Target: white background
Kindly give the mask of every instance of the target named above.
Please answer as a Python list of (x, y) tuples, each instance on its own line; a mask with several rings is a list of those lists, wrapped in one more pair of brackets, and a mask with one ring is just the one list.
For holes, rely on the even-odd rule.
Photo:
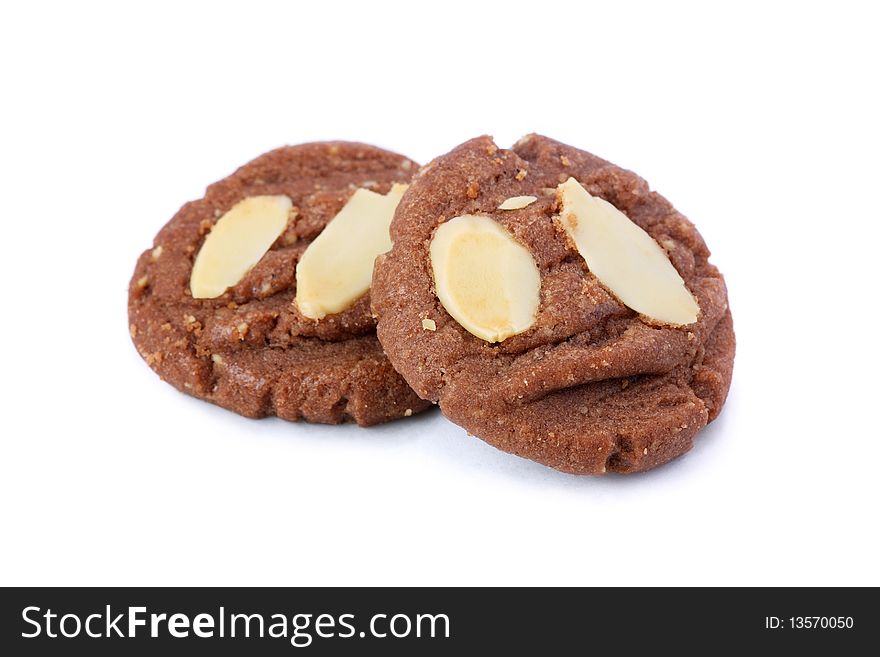
[[(878, 251), (878, 20), (869, 3), (735, 3), (725, 12), (707, 3), (324, 3), (300, 3), (106, 3), (6, 3), (0, 13), (2, 227), (0, 353), (2, 415), (0, 583), (153, 585), (512, 584), (880, 584), (878, 561)], [(364, 140), (426, 161), (471, 137), (490, 132), (503, 147), (529, 131), (543, 132), (639, 172), (698, 225), (728, 283), (739, 344), (732, 390), (725, 410), (686, 457), (642, 476), (575, 478), (496, 451), (433, 413), (369, 430), (249, 420), (180, 394), (152, 374), (128, 340), (126, 286), (138, 255), (179, 206), (251, 158), (279, 145), (334, 138)]]

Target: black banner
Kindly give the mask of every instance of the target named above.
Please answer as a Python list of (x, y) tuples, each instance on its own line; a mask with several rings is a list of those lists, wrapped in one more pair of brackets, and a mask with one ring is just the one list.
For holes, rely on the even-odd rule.
[(374, 588), (370, 589), (224, 588), (180, 589), (156, 588), (33, 588), (2, 590), (0, 646), (4, 655), (40, 655), (69, 654), (73, 649), (90, 655), (151, 654), (333, 654), (442, 655), (464, 648), (481, 647), (544, 654), (581, 649), (586, 651), (610, 644), (626, 650), (637, 648), (712, 652), (716, 647), (830, 650), (846, 655), (878, 638), (878, 609), (874, 589), (638, 589), (548, 589)]

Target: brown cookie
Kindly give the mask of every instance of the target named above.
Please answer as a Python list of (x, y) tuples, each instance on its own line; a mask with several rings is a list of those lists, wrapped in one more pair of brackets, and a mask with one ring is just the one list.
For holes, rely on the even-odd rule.
[[(500, 150), (489, 137), (474, 138), (426, 165), (417, 175), (397, 209), (392, 226), (393, 250), (376, 260), (372, 291), (372, 310), (378, 317), (378, 334), (390, 361), (421, 397), (438, 403), (447, 418), (494, 446), (566, 472), (585, 474), (641, 471), (660, 465), (689, 450), (698, 431), (718, 415), (730, 386), (735, 342), (724, 279), (708, 261), (709, 251), (694, 226), (638, 176), (590, 154), (539, 135), (527, 135), (510, 150)], [(532, 254), (540, 276), (540, 298), (534, 324), (526, 331), (494, 344), (472, 335), (448, 313), (436, 295), (429, 248), (438, 226), (461, 215), (481, 215), (496, 221)], [(683, 326), (660, 325), (636, 314), (598, 281), (560, 224), (556, 187), (572, 176), (592, 195), (607, 200), (649, 234), (663, 249), (700, 307), (697, 322)], [(515, 211), (497, 209), (508, 198), (527, 195), (538, 199)]]
[[(346, 310), (317, 320), (305, 318), (293, 303), (296, 290), (295, 267), (304, 251), (359, 187), (386, 194), (395, 182), (407, 183), (418, 166), (402, 156), (360, 143), (328, 142), (281, 148), (264, 154), (208, 188), (204, 198), (185, 205), (157, 235), (151, 248), (139, 257), (129, 288), (129, 316), (131, 336), (141, 356), (165, 380), (182, 391), (252, 418), (275, 415), (285, 419), (337, 424), (350, 419), (368, 426), (414, 413), (428, 407), (392, 368), (376, 337), (368, 292)], [(238, 282), (217, 298), (193, 298), (189, 285), (195, 257), (218, 219), (244, 198), (263, 195), (285, 195), (293, 202), (286, 227), (265, 255)]]

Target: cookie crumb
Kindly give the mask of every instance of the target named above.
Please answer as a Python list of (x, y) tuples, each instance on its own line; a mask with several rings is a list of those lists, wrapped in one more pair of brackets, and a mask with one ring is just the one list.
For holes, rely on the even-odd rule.
[(133, 339), (137, 336), (137, 327), (135, 324), (131, 324), (130, 327), (130, 334)]
[(153, 261), (157, 261), (161, 256), (163, 252), (163, 247), (162, 245), (158, 245), (153, 249), (152, 253), (152, 257)]
[(518, 169), (517, 174), (516, 172), (515, 179), (518, 181), (523, 181), (526, 177), (528, 172), (524, 169)]
[(696, 339), (696, 337), (694, 333), (689, 331), (687, 334), (688, 341), (692, 341)]
[(408, 417), (412, 416), (412, 410), (411, 408), (407, 408), (404, 413), (404, 417)]
[(488, 155), (493, 156), (497, 152), (498, 148), (495, 144), (491, 144), (486, 147), (486, 151)]
[(241, 322), (236, 326), (236, 330), (238, 333), (240, 342), (244, 340), (248, 332), (249, 328), (249, 324), (246, 322)]
[(212, 229), (213, 223), (208, 219), (201, 219), (199, 226), (199, 235), (203, 235), (207, 233)]
[(146, 287), (149, 283), (149, 279), (147, 275), (145, 275), (138, 279), (138, 280), (136, 284), (138, 288), (142, 289)]
[(216, 364), (221, 364), (219, 365), (225, 364), (225, 362), (221, 354), (212, 354), (211, 357), (212, 361)]
[(646, 455), (648, 454), (648, 450), (647, 447), (643, 449), (643, 454)]
[(479, 194), (480, 188), (479, 184), (475, 182), (468, 183), (466, 190), (466, 194), (468, 198), (472, 199), (476, 199)]
[(425, 330), (436, 331), (436, 323), (434, 320), (425, 318), (426, 319), (422, 319), (422, 328)]
[(562, 166), (566, 167), (570, 166), (570, 162), (568, 158), (564, 155), (560, 155), (560, 161), (562, 165)]
[(200, 337), (202, 333), (202, 325), (193, 315), (189, 314), (185, 314), (183, 318), (184, 326), (185, 330), (189, 333), (194, 333), (196, 337)]

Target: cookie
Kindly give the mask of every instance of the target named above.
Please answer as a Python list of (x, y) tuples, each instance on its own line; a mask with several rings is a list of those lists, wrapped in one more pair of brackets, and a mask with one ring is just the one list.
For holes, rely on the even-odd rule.
[[(416, 395), (389, 363), (376, 337), (368, 289), (373, 257), (358, 251), (359, 244), (325, 243), (320, 254), (317, 240), (329, 222), (355, 199), (394, 211), (389, 196), (409, 181), (418, 166), (407, 158), (362, 143), (328, 142), (286, 147), (266, 153), (209, 187), (203, 199), (185, 204), (157, 235), (152, 246), (139, 257), (130, 285), (128, 306), (131, 337), (141, 356), (160, 377), (182, 391), (252, 418), (274, 415), (282, 418), (332, 424), (350, 420), (368, 426), (418, 412), (430, 405)], [(314, 295), (335, 297), (336, 312), (302, 312), (297, 302), (298, 264), (314, 243), (315, 262), (307, 278)], [(331, 268), (347, 274), (353, 259), (366, 264), (366, 281), (360, 289), (343, 276), (334, 292), (320, 276), (321, 261), (337, 252), (348, 254)], [(359, 233), (359, 212), (348, 212), (349, 225), (336, 236)]]
[(393, 365), (422, 398), (436, 402), (449, 419), (493, 446), (566, 472), (579, 474), (630, 473), (650, 469), (689, 451), (698, 432), (721, 411), (731, 380), (735, 341), (724, 278), (708, 260), (710, 253), (696, 228), (637, 175), (590, 154), (539, 135), (527, 135), (510, 150), (499, 149), (488, 136), (468, 141), (421, 169), (397, 209), (391, 228), (394, 248), (375, 262), (371, 304), (378, 319), (378, 336)]

